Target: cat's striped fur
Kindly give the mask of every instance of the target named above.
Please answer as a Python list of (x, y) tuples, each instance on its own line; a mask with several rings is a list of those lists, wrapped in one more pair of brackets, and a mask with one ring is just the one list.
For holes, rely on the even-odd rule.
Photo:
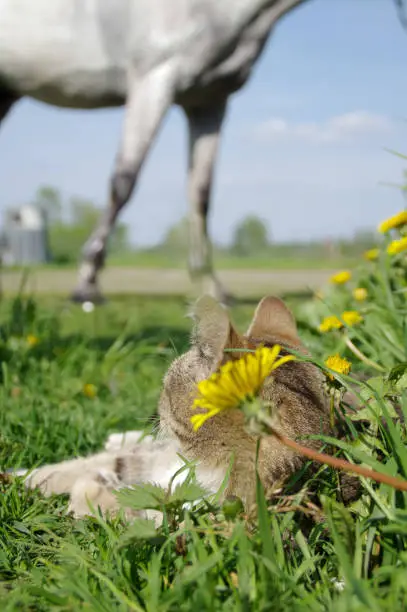
[[(270, 297), (263, 298), (258, 306), (246, 335), (240, 335), (231, 324), (227, 311), (212, 298), (205, 296), (198, 301), (193, 312), (195, 326), (190, 349), (172, 363), (165, 377), (159, 405), (160, 433), (157, 440), (150, 437), (140, 439), (140, 432), (111, 435), (102, 453), (38, 469), (27, 478), (28, 486), (40, 486), (44, 493), (70, 493), (70, 508), (78, 517), (89, 512), (89, 503), (110, 511), (117, 509), (117, 501), (113, 493), (115, 489), (141, 482), (153, 481), (165, 486), (183, 462), (178, 453), (197, 464), (196, 472), (198, 480), (210, 491), (215, 492), (222, 482), (233, 454), (234, 460), (225, 494), (239, 495), (248, 506), (254, 501), (255, 481), (255, 459), (257, 438), (245, 428), (243, 415), (238, 409), (219, 414), (205, 423), (198, 432), (193, 432), (190, 420), (197, 382), (206, 378), (227, 360), (240, 357), (239, 352), (224, 352), (228, 348), (254, 348), (260, 344), (271, 345), (278, 343), (286, 350), (306, 351), (299, 338), (293, 317), (281, 300)], [(329, 403), (323, 389), (323, 374), (310, 362), (291, 361), (276, 369), (265, 383), (261, 392), (262, 397), (272, 403), (276, 429), (294, 439), (312, 434), (327, 433), (329, 429)], [(261, 479), (268, 492), (302, 466), (303, 459), (271, 436), (261, 438), (258, 468)], [(305, 445), (316, 448), (319, 442), (303, 439)], [(185, 472), (179, 476), (179, 480), (185, 477)]]

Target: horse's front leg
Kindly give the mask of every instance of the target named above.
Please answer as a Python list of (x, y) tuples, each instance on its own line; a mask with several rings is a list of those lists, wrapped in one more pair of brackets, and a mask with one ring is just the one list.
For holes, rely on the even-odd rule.
[(109, 203), (100, 220), (99, 224), (84, 246), (82, 261), (80, 265), (78, 283), (72, 297), (74, 301), (83, 302), (87, 301), (96, 302), (103, 300), (98, 284), (98, 276), (105, 262), (108, 240), (121, 209), (125, 206), (132, 194), (145, 158), (163, 118), (173, 101), (174, 83), (174, 70), (171, 64), (167, 63), (157, 67), (144, 77), (131, 80), (126, 106), (122, 139), (118, 153), (114, 172), (111, 181)]

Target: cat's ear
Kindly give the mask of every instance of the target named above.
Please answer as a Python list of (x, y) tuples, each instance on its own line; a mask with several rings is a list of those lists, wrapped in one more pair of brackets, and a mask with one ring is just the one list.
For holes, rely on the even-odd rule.
[(276, 338), (280, 338), (287, 341), (291, 344), (300, 345), (301, 342), (298, 336), (297, 328), (295, 320), (291, 312), (287, 307), (282, 300), (276, 297), (266, 296), (259, 302), (247, 333), (247, 336), (259, 339)]
[(195, 323), (192, 338), (192, 342), (197, 346), (202, 354), (210, 363), (214, 371), (223, 360), (225, 348), (242, 348), (244, 344), (243, 340), (231, 323), (229, 317), (227, 310), (212, 297), (205, 295), (198, 300), (192, 308), (191, 315)]

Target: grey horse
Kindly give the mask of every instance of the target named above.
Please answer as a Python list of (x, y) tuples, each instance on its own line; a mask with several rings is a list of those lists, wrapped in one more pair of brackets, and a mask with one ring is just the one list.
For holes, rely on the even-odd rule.
[(199, 283), (199, 290), (224, 300), (224, 292), (214, 273), (207, 222), (218, 145), (229, 97), (246, 83), (275, 24), (286, 14), (307, 0), (0, 0), (0, 123), (20, 97), (28, 96), (55, 106), (88, 109), (125, 105), (125, 112), (122, 136), (111, 178), (108, 203), (99, 223), (85, 245), (77, 283), (73, 296), (78, 301), (96, 301), (101, 298), (97, 276), (104, 264), (108, 240), (118, 215), (132, 194), (143, 163), (165, 115), (173, 103), (181, 106), (186, 114), (189, 133), (188, 192), (189, 206), (189, 268), (192, 279)]

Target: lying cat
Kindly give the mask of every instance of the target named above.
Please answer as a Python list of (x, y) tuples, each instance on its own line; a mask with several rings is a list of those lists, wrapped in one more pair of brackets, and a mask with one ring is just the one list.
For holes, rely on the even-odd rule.
[[(159, 405), (160, 431), (158, 438), (142, 437), (142, 432), (111, 434), (102, 453), (39, 468), (31, 473), (26, 480), (28, 487), (40, 487), (44, 494), (67, 493), (71, 496), (69, 508), (77, 517), (90, 513), (89, 504), (104, 511), (115, 512), (119, 506), (113, 490), (143, 482), (152, 481), (166, 487), (173, 475), (184, 463), (178, 453), (197, 464), (196, 475), (199, 482), (210, 492), (216, 492), (224, 479), (233, 453), (234, 461), (224, 495), (237, 495), (249, 506), (255, 501), (255, 461), (257, 437), (246, 430), (242, 412), (236, 409), (221, 413), (206, 422), (197, 432), (193, 431), (190, 420), (197, 383), (209, 376), (228, 360), (240, 357), (239, 352), (224, 352), (228, 348), (254, 348), (261, 344), (270, 346), (276, 344), (307, 353), (298, 336), (294, 318), (282, 301), (276, 298), (266, 297), (260, 301), (246, 335), (240, 335), (231, 324), (227, 311), (212, 298), (205, 296), (196, 303), (193, 313), (195, 326), (190, 349), (172, 363), (164, 379)], [(311, 363), (293, 361), (285, 364), (273, 372), (263, 385), (261, 396), (272, 403), (276, 414), (276, 428), (293, 439), (311, 434), (325, 433), (329, 432), (329, 403), (323, 391), (323, 374)], [(304, 459), (277, 441), (273, 436), (266, 436), (261, 439), (258, 467), (260, 477), (266, 490), (270, 490), (302, 466)], [(318, 442), (304, 439), (303, 443), (312, 448), (319, 448)], [(178, 476), (178, 482), (186, 476), (186, 471)]]

